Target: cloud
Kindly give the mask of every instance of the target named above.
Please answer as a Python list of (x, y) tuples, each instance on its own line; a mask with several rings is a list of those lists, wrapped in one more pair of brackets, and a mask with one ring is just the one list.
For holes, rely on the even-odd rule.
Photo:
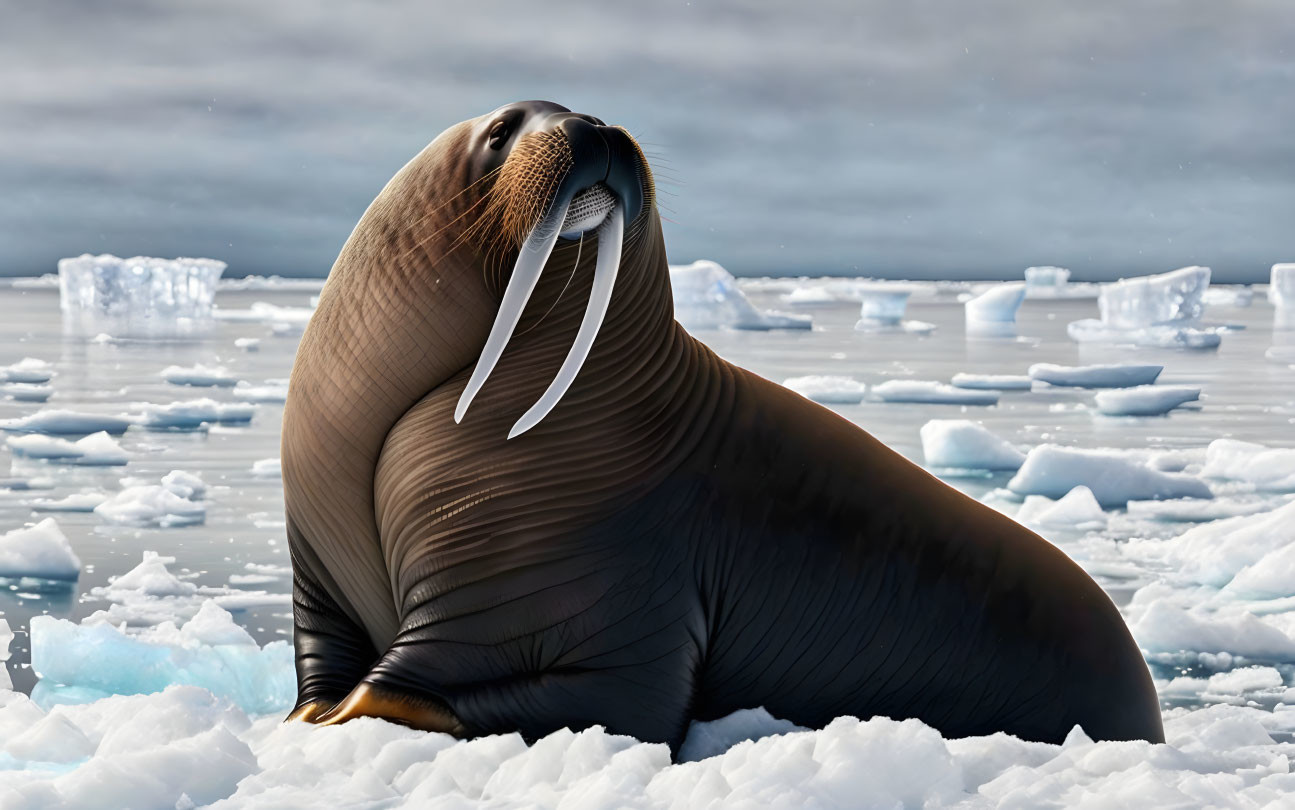
[(90, 251), (219, 257), (238, 272), (323, 274), (367, 204), (396, 169), (445, 127), (511, 101), (544, 97), (626, 126), (646, 143), (660, 176), (671, 259), (715, 258), (739, 273), (861, 273), (909, 277), (1016, 276), (1027, 263), (1068, 264), (1083, 278), (1109, 278), (1196, 263), (1212, 265), (1218, 278), (1258, 280), (1271, 263), (1295, 256), (1289, 223), (1295, 220), (1295, 105), (1283, 103), (1295, 78), (1295, 21), (1285, 0), (1197, 1), (992, 2), (592, 4), (508, 0), (480, 4), (251, 2), (85, 2), (25, 3), (6, 11), (7, 46), (0, 53), (0, 274), (48, 273), (58, 257)]

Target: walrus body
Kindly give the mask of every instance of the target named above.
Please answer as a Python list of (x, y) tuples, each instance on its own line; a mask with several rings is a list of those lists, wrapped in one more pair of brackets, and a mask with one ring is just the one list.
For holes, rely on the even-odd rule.
[[(298, 352), (284, 419), (283, 474), (293, 563), (299, 700), (292, 716), (326, 724), (368, 714), (466, 736), (518, 730), (533, 739), (560, 728), (592, 725), (677, 747), (690, 723), (755, 705), (805, 726), (820, 726), (837, 715), (915, 717), (952, 736), (1002, 732), (1057, 743), (1077, 724), (1096, 739), (1164, 739), (1150, 675), (1117, 610), (1097, 585), (1059, 550), (1021, 526), (943, 484), (834, 413), (718, 358), (673, 321), (664, 247), (646, 164), (625, 133), (553, 105), (528, 101), (450, 129), (396, 176), (367, 212), (340, 255)], [(488, 360), (533, 237), (522, 239), (555, 205), (601, 182), (616, 202), (596, 233), (556, 242), (501, 351)], [(607, 269), (595, 259), (619, 234), (606, 224), (624, 213), (624, 245), (595, 342), (586, 331)], [(575, 144), (595, 132), (608, 144), (592, 162), (583, 150), (537, 158), (555, 131)], [(557, 166), (542, 183), (534, 179), (544, 161)], [(571, 380), (552, 400), (550, 379)], [(568, 375), (574, 345), (588, 348)], [(522, 191), (539, 202), (518, 214)]]

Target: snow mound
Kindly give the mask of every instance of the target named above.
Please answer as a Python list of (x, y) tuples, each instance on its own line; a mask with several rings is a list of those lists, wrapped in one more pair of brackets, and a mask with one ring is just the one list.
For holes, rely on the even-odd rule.
[(1163, 415), (1185, 403), (1198, 400), (1200, 395), (1200, 388), (1187, 386), (1166, 386), (1144, 385), (1098, 392), (1094, 397), (1098, 412), (1108, 415), (1135, 416)]
[(785, 387), (815, 402), (830, 404), (859, 404), (866, 394), (866, 385), (848, 377), (825, 375), (808, 376), (788, 378), (782, 383)]
[(872, 393), (879, 399), (886, 402), (901, 403), (925, 403), (971, 405), (993, 405), (998, 402), (999, 394), (995, 391), (980, 391), (956, 387), (933, 381), (905, 380), (890, 380), (872, 387)]
[(1272, 265), (1270, 285), (1268, 291), (1268, 297), (1273, 306), (1279, 308), (1295, 308), (1295, 263), (1280, 263)]
[(75, 441), (39, 434), (28, 434), (7, 438), (6, 443), (14, 455), (85, 466), (120, 466), (128, 463), (130, 457), (107, 432), (101, 431)]
[(1163, 369), (1162, 365), (1132, 364), (1104, 364), (1084, 366), (1066, 366), (1046, 363), (1031, 365), (1027, 372), (1032, 379), (1058, 386), (1098, 388), (1117, 388), (1149, 385), (1155, 381)]
[(1107, 519), (1101, 505), (1087, 486), (1079, 485), (1070, 490), (1066, 495), (1056, 501), (1041, 495), (1027, 496), (1016, 516), (1016, 520), (1026, 525), (1042, 528), (1078, 530), (1082, 531), (1101, 528), (1106, 525)]
[(995, 285), (964, 303), (966, 321), (969, 326), (979, 323), (987, 323), (998, 324), (1015, 322), (1017, 311), (1026, 297), (1026, 283), (1012, 282)]
[(951, 384), (959, 388), (983, 390), (1030, 390), (1032, 383), (1032, 378), (1027, 375), (1010, 375), (957, 373), (952, 377)]
[(46, 402), (54, 392), (53, 387), (48, 385), (24, 383), (2, 383), (0, 387), (0, 394), (15, 401), (28, 402)]
[(1256, 490), (1272, 492), (1295, 492), (1295, 449), (1268, 448), (1262, 445), (1230, 439), (1219, 439), (1211, 442), (1206, 451), (1206, 460), (1201, 472), (1202, 477), (1245, 482), (1252, 485)]
[(937, 419), (926, 422), (920, 430), (920, 434), (926, 466), (930, 468), (980, 469), (987, 470), (1017, 470), (1027, 456), (1008, 442), (996, 436), (979, 423), (968, 420), (943, 420)]
[(76, 580), (80, 574), (81, 562), (53, 518), (46, 518), (33, 526), (11, 530), (0, 536), (0, 577), (9, 578), (28, 577), (55, 580)]
[(724, 328), (744, 330), (807, 329), (812, 328), (812, 320), (806, 316), (758, 310), (738, 287), (733, 276), (717, 263), (706, 260), (698, 260), (689, 265), (669, 267), (676, 319), (689, 331), (711, 330)]
[(79, 257), (61, 259), (58, 264), (61, 309), (65, 328), (74, 333), (88, 336), (106, 332), (118, 337), (161, 338), (183, 336), (200, 332), (209, 325), (217, 283), (226, 266), (224, 262), (199, 258), (166, 259), (143, 257), (124, 259), (109, 255), (94, 256), (86, 254)]
[(246, 401), (261, 403), (285, 403), (288, 392), (288, 380), (284, 378), (276, 378), (274, 379), (266, 380), (264, 385), (257, 386), (248, 384), (240, 381), (235, 387), (233, 391), (234, 396)]
[(1053, 498), (1060, 498), (1079, 485), (1086, 486), (1104, 508), (1123, 507), (1129, 500), (1154, 500), (1180, 498), (1211, 498), (1212, 494), (1204, 482), (1194, 476), (1161, 472), (1118, 452), (1098, 449), (1083, 449), (1045, 444), (1031, 449), (1017, 474), (1007, 484), (1007, 488), (1020, 495), (1043, 495)]
[(161, 479), (161, 484), (132, 484), (94, 508), (95, 514), (109, 523), (138, 526), (170, 527), (196, 525), (205, 522), (207, 504), (201, 499), (205, 489), (200, 479), (182, 471), (174, 471)]
[(13, 364), (0, 368), (0, 381), (13, 383), (40, 384), (49, 382), (56, 373), (52, 365), (46, 361), (35, 358), (27, 357)]
[(207, 423), (240, 424), (249, 422), (255, 414), (255, 405), (246, 403), (221, 403), (208, 398), (172, 402), (165, 405), (149, 403), (138, 403), (132, 407), (140, 409), (139, 424), (150, 429), (195, 429)]
[(0, 420), (0, 429), (12, 432), (37, 433), (60, 435), (85, 435), (102, 432), (120, 436), (134, 421), (130, 416), (82, 412), (59, 409), (43, 409), (27, 416)]
[(160, 376), (166, 381), (173, 384), (197, 387), (230, 387), (239, 382), (238, 378), (222, 366), (205, 366), (201, 364), (186, 367), (176, 366), (170, 366), (160, 371)]

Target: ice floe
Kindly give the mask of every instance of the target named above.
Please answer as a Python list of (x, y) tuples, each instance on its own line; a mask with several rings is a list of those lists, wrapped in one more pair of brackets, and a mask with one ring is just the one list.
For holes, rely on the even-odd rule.
[(48, 385), (25, 383), (0, 383), (0, 395), (15, 401), (28, 402), (46, 402), (54, 392), (54, 388)]
[(1048, 363), (1038, 363), (1029, 367), (1028, 374), (1032, 379), (1055, 386), (1101, 388), (1116, 388), (1148, 385), (1155, 382), (1163, 369), (1162, 365), (1140, 364), (1105, 364), (1082, 366), (1067, 366)]
[(784, 386), (813, 401), (829, 404), (859, 404), (866, 394), (866, 385), (849, 377), (825, 375), (808, 376), (788, 378), (783, 382)]
[(93, 512), (95, 508), (110, 497), (105, 493), (94, 491), (73, 493), (57, 499), (47, 498), (35, 499), (32, 503), (33, 510), (40, 512)]
[(221, 366), (208, 366), (200, 364), (184, 367), (172, 365), (162, 370), (159, 375), (171, 384), (198, 387), (228, 387), (235, 386), (240, 380), (227, 369)]
[(1100, 391), (1095, 396), (1096, 409), (1102, 414), (1125, 416), (1139, 416), (1162, 415), (1186, 403), (1198, 400), (1201, 391), (1200, 387), (1182, 386), (1171, 386), (1142, 385), (1131, 387)]
[(1009, 390), (1029, 390), (1032, 385), (1032, 378), (1028, 375), (987, 374), (956, 373), (951, 380), (951, 384), (959, 388), (1002, 391)]
[(1008, 489), (1020, 495), (1044, 495), (1050, 498), (1060, 498), (1079, 485), (1087, 486), (1100, 504), (1107, 508), (1123, 506), (1129, 501), (1180, 498), (1209, 498), (1213, 495), (1205, 482), (1191, 475), (1163, 472), (1123, 453), (1101, 449), (1083, 449), (1044, 443), (1031, 449), (1016, 475), (1007, 484)]
[(62, 409), (43, 409), (27, 416), (0, 420), (0, 429), (11, 432), (38, 433), (57, 435), (86, 435), (101, 432), (118, 435), (126, 431), (134, 421), (130, 416), (115, 414), (85, 412)]
[(240, 382), (234, 387), (233, 395), (243, 400), (260, 403), (285, 403), (288, 392), (288, 378), (275, 378), (267, 380), (261, 385), (254, 385), (244, 382)]
[(61, 308), (65, 328), (77, 334), (90, 335), (107, 332), (119, 337), (172, 337), (185, 336), (202, 331), (210, 321), (217, 282), (226, 267), (224, 261), (196, 258), (165, 259), (146, 257), (123, 259), (114, 256), (85, 254), (79, 257), (61, 259), (58, 264)]
[(28, 357), (8, 366), (0, 367), (0, 381), (12, 383), (41, 384), (49, 382), (56, 374), (52, 364), (40, 359)]
[(25, 577), (58, 580), (74, 580), (78, 578), (81, 568), (81, 562), (73, 550), (70, 543), (53, 518), (46, 518), (35, 525), (11, 530), (0, 536), (0, 578), (20, 578)]
[(1005, 440), (995, 435), (981, 424), (968, 420), (950, 420), (934, 419), (924, 424), (920, 430), (920, 435), (926, 466), (930, 468), (947, 468), (977, 470), (1018, 470), (1025, 458), (1025, 454)]
[(934, 381), (908, 380), (890, 380), (871, 387), (873, 396), (885, 402), (908, 403), (926, 403), (987, 406), (997, 404), (999, 397), (999, 392), (961, 388)]
[(254, 476), (261, 477), (279, 477), (281, 474), (281, 461), (278, 457), (256, 460), (252, 466), (252, 472)]
[(707, 260), (699, 260), (687, 265), (673, 265), (669, 268), (676, 320), (692, 332), (725, 328), (745, 330), (808, 329), (812, 327), (812, 319), (806, 316), (758, 310), (737, 286), (733, 276), (717, 263)]
[(140, 483), (132, 480), (123, 489), (95, 507), (94, 513), (109, 523), (139, 526), (185, 526), (199, 524), (205, 521), (207, 504), (202, 498), (206, 489), (200, 478), (181, 471), (173, 471), (161, 479), (159, 484)]
[(73, 441), (36, 433), (7, 437), (6, 442), (13, 455), (85, 466), (120, 466), (128, 463), (130, 457), (115, 440), (104, 430)]
[(254, 352), (259, 351), (261, 342), (260, 338), (251, 338), (246, 337), (235, 339), (234, 343), (235, 347), (243, 350), (247, 352)]
[(193, 429), (207, 423), (236, 424), (249, 422), (255, 414), (255, 405), (241, 402), (223, 403), (207, 398), (173, 402), (168, 404), (138, 403), (134, 406), (138, 411), (138, 422), (141, 426), (153, 429)]
[(1263, 445), (1231, 439), (1217, 439), (1208, 446), (1204, 465), (1201, 471), (1202, 477), (1246, 482), (1258, 491), (1278, 492), (1295, 492), (1295, 448), (1269, 448)]

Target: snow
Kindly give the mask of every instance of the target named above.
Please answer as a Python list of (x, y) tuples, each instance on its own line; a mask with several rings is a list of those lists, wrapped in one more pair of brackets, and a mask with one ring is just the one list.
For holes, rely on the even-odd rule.
[(93, 509), (95, 514), (110, 523), (140, 526), (182, 526), (200, 524), (206, 520), (206, 503), (201, 499), (205, 491), (200, 479), (180, 471), (174, 471), (163, 477), (159, 484), (130, 484)]
[(85, 435), (101, 432), (118, 435), (124, 432), (134, 422), (129, 416), (58, 409), (43, 409), (27, 416), (0, 420), (0, 429), (12, 432), (39, 433), (59, 435)]
[(920, 434), (926, 466), (930, 468), (978, 469), (989, 470), (1017, 470), (1025, 459), (1026, 455), (1006, 441), (996, 436), (979, 423), (968, 420), (950, 420), (934, 419), (923, 425)]
[(1016, 475), (1007, 484), (1008, 489), (1020, 495), (1042, 495), (1058, 499), (1080, 485), (1087, 486), (1103, 508), (1122, 507), (1130, 500), (1153, 500), (1177, 498), (1211, 498), (1212, 494), (1204, 482), (1194, 476), (1162, 472), (1126, 455), (1109, 450), (1066, 447), (1045, 443), (1031, 449)]
[(190, 429), (199, 427), (205, 423), (236, 424), (250, 422), (255, 412), (255, 405), (244, 403), (220, 403), (208, 397), (183, 401), (177, 401), (164, 405), (149, 403), (138, 403), (135, 407), (140, 411), (139, 422), (142, 426), (155, 429)]
[(848, 377), (824, 375), (787, 378), (783, 383), (784, 386), (807, 398), (817, 402), (829, 404), (859, 404), (866, 394), (866, 385)]
[(52, 364), (40, 359), (28, 357), (8, 366), (0, 367), (0, 381), (14, 383), (41, 384), (49, 382), (56, 373), (53, 368)]
[(46, 402), (54, 392), (53, 387), (48, 385), (23, 383), (2, 383), (0, 387), (0, 394), (15, 401), (30, 402)]
[(1208, 446), (1204, 465), (1201, 471), (1202, 477), (1245, 482), (1258, 491), (1278, 492), (1295, 492), (1295, 449), (1269, 448), (1258, 444), (1231, 439), (1217, 439)]
[(1016, 314), (1026, 295), (1026, 283), (1014, 282), (995, 285), (964, 303), (966, 320), (969, 326), (980, 323), (998, 324), (1015, 322)]
[(928, 403), (974, 405), (995, 405), (1000, 397), (996, 391), (980, 391), (956, 387), (933, 381), (907, 380), (889, 380), (872, 387), (873, 395), (883, 401), (901, 403)]
[(39, 434), (28, 434), (7, 438), (6, 443), (15, 456), (43, 459), (82, 466), (120, 466), (128, 463), (130, 457), (106, 431), (100, 431), (75, 441)]
[(687, 265), (671, 265), (669, 269), (676, 318), (688, 331), (701, 331), (727, 328), (746, 330), (795, 329), (810, 329), (813, 321), (807, 316), (758, 310), (738, 287), (733, 276), (717, 263), (706, 260), (699, 260)]
[(1027, 375), (957, 373), (952, 377), (951, 382), (955, 387), (971, 389), (988, 390), (1030, 390), (1033, 380)]
[(1100, 388), (1115, 388), (1141, 386), (1153, 384), (1163, 369), (1162, 365), (1136, 364), (1108, 364), (1081, 366), (1067, 366), (1048, 363), (1038, 363), (1029, 367), (1028, 374), (1032, 379), (1058, 386)]
[(256, 460), (252, 466), (252, 472), (254, 476), (261, 477), (277, 477), (281, 476), (281, 461), (278, 457)]
[(80, 574), (81, 563), (68, 541), (53, 518), (46, 518), (35, 525), (11, 530), (0, 536), (0, 577), (9, 578), (26, 577), (55, 580), (76, 580)]
[(186, 367), (172, 365), (162, 370), (159, 375), (169, 383), (180, 385), (199, 387), (230, 387), (239, 382), (238, 378), (222, 366), (208, 366), (200, 364)]
[(284, 378), (267, 379), (263, 385), (252, 385), (240, 381), (234, 388), (233, 392), (234, 396), (246, 401), (261, 403), (285, 403), (288, 392), (288, 379)]
[(118, 337), (145, 337), (156, 338), (185, 336), (202, 331), (210, 320), (217, 282), (226, 267), (225, 262), (199, 258), (166, 259), (143, 257), (124, 259), (105, 254), (98, 256), (87, 255), (62, 259), (58, 262), (61, 309), (65, 328), (77, 334), (88, 336), (106, 332)]
[(1279, 308), (1295, 308), (1295, 263), (1280, 263), (1272, 265), (1268, 297), (1273, 306)]
[(1081, 531), (1101, 528), (1106, 525), (1107, 519), (1101, 505), (1087, 486), (1077, 485), (1060, 499), (1055, 501), (1042, 495), (1028, 495), (1015, 517), (1020, 522), (1026, 525), (1043, 528), (1055, 528)]
[(1143, 385), (1126, 388), (1101, 391), (1095, 395), (1095, 401), (1098, 411), (1107, 415), (1136, 416), (1163, 415), (1185, 403), (1198, 400), (1200, 395), (1200, 388), (1188, 386), (1168, 386)]

